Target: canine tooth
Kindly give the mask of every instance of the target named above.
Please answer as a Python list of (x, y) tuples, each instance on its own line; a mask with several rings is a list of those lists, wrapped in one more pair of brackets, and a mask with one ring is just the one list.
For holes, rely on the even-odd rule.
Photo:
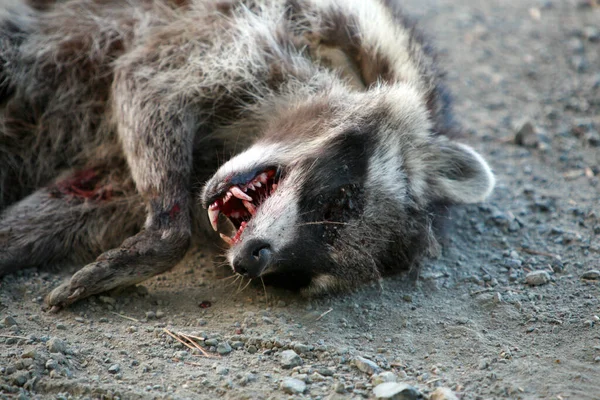
[(230, 192), (226, 192), (228, 193), (224, 196), (223, 201), (223, 203), (225, 203), (232, 197), (232, 193)]
[(246, 189), (256, 190), (255, 189), (255, 188), (253, 184), (252, 183), (248, 183), (248, 186), (247, 184)]
[(208, 211), (208, 215), (212, 228), (216, 231), (217, 231), (218, 223), (218, 219), (220, 212), (219, 208), (214, 208), (211, 206)]
[(257, 178), (261, 183), (266, 184), (268, 179), (268, 175), (267, 174), (263, 172)]
[(243, 192), (240, 188), (236, 186), (232, 186), (230, 189), (230, 193), (231, 193), (237, 198), (243, 200), (251, 201), (253, 200), (250, 196)]
[(226, 235), (222, 233), (220, 233), (220, 237), (227, 243), (231, 246), (233, 246), (234, 242), (231, 238)]
[(252, 203), (248, 201), (243, 201), (243, 203), (246, 208), (253, 217), (256, 213), (256, 209)]
[(259, 188), (263, 186), (262, 185), (261, 182), (257, 181), (255, 181), (253, 182), (254, 186)]

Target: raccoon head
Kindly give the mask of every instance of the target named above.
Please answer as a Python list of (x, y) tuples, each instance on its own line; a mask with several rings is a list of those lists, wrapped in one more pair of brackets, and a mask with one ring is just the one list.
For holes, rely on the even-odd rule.
[[(487, 164), (474, 150), (433, 132), (428, 112), (419, 94), (409, 86), (398, 85), (392, 88), (380, 88), (361, 93), (330, 93), (269, 113), (262, 137), (253, 145), (224, 164), (207, 183), (203, 191), (202, 200), (212, 226), (229, 246), (227, 259), (235, 272), (251, 278), (262, 277), (280, 285), (318, 292), (344, 289), (380, 277), (384, 271), (410, 266), (416, 256), (431, 243), (434, 205), (482, 201), (492, 190), (494, 178)], [(224, 216), (230, 221), (231, 233), (222, 231)]]

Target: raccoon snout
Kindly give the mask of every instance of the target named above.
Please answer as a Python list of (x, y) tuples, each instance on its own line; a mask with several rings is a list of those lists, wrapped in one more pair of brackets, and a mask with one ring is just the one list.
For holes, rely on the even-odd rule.
[(259, 277), (271, 261), (272, 255), (271, 247), (267, 242), (257, 239), (249, 241), (243, 245), (241, 249), (233, 260), (233, 268), (235, 272), (245, 277), (251, 278), (251, 279)]

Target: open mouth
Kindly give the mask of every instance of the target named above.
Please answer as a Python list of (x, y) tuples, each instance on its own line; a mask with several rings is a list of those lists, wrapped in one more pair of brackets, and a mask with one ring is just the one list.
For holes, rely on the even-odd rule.
[(230, 220), (236, 229), (236, 231), (233, 237), (220, 233), (221, 238), (227, 243), (232, 246), (238, 242), (247, 224), (256, 213), (256, 211), (265, 199), (271, 195), (277, 188), (280, 176), (280, 169), (273, 167), (259, 172), (245, 183), (232, 185), (220, 194), (216, 200), (209, 205), (208, 210), (208, 216), (214, 230), (218, 232), (218, 225), (219, 215), (222, 214)]

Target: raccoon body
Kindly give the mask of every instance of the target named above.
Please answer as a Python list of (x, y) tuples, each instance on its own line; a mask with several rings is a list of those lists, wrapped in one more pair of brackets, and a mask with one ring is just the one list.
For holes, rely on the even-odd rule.
[(491, 192), (495, 180), (486, 162), (472, 148), (451, 140), (457, 129), (452, 122), (449, 100), (432, 51), (392, 0), (355, 0), (109, 1), (75, 0), (29, 4), (12, 0), (0, 12), (0, 275), (22, 267), (61, 263), (88, 264), (46, 298), (49, 305), (58, 308), (84, 297), (116, 287), (133, 284), (169, 269), (183, 257), (193, 239), (217, 239), (213, 247), (228, 245), (227, 258), (235, 272), (251, 278), (263, 277), (313, 293), (350, 288), (390, 271), (411, 267), (422, 253), (436, 243), (432, 228), (440, 206), (483, 201)]

